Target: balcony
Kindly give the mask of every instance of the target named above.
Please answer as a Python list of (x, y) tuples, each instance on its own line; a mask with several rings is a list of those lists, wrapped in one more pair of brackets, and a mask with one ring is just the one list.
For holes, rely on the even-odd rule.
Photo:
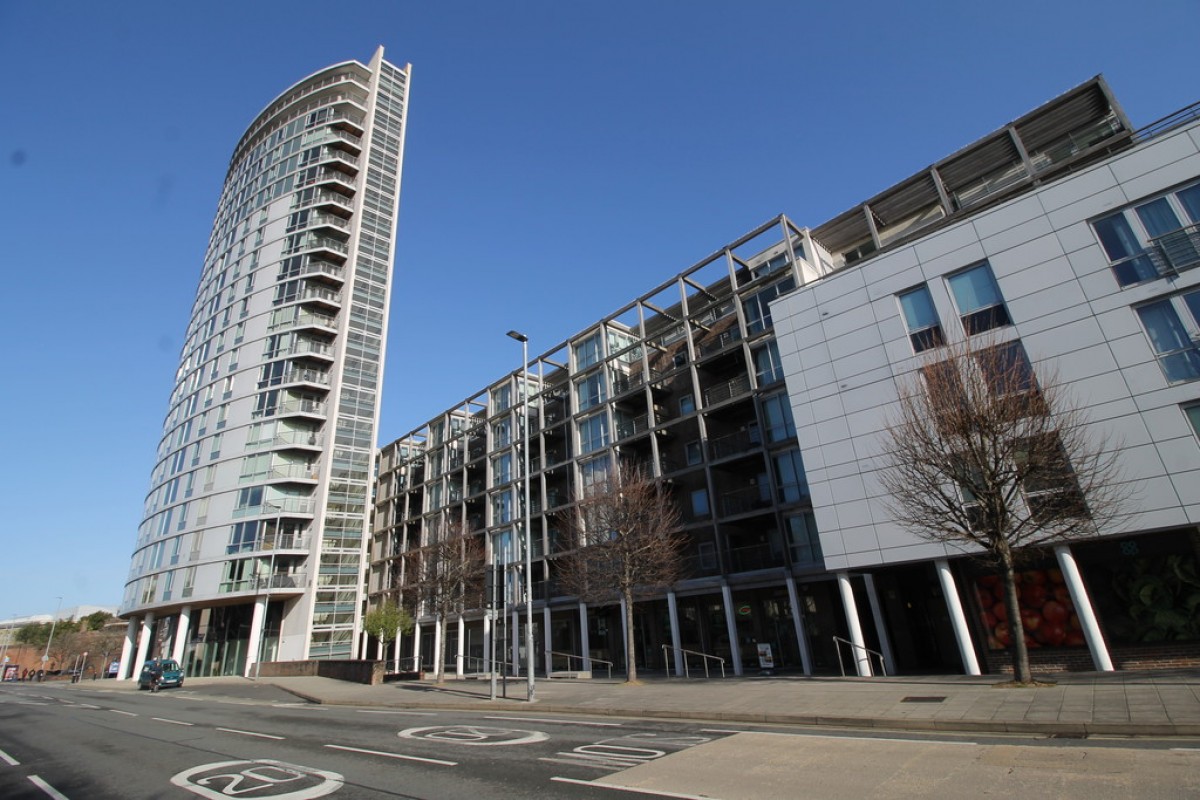
[(752, 545), (739, 547), (729, 547), (726, 552), (728, 569), (730, 573), (748, 572), (766, 569), (781, 568), (785, 566), (785, 560), (782, 552), (774, 550), (770, 543), (761, 543)]
[(327, 164), (336, 169), (340, 169), (350, 174), (357, 174), (359, 165), (359, 157), (339, 148), (324, 147), (319, 157), (318, 162), (323, 164)]
[[(324, 402), (311, 399), (291, 398), (275, 407), (274, 416), (298, 416), (315, 417), (325, 419), (327, 412), (327, 408)], [(264, 414), (262, 416), (270, 416), (271, 414)]]
[(344, 193), (323, 189), (314, 189), (311, 204), (316, 207), (336, 213), (340, 211), (346, 216), (353, 212), (354, 206), (353, 200)]
[(756, 424), (741, 430), (710, 439), (708, 446), (710, 460), (714, 461), (759, 450), (762, 443), (762, 436)]
[(361, 137), (347, 131), (330, 128), (325, 130), (325, 142), (334, 147), (342, 147), (355, 154), (361, 153), (362, 146)]
[(233, 581), (222, 581), (219, 586), (219, 593), (241, 593), (271, 591), (274, 595), (276, 590), (285, 590), (302, 591), (308, 586), (308, 577), (306, 573), (291, 573), (289, 574), (277, 574), (270, 576), (259, 576)]
[(749, 393), (751, 389), (750, 378), (746, 375), (741, 375), (733, 379), (710, 387), (704, 391), (704, 405), (708, 407)]
[(615, 440), (620, 441), (647, 432), (650, 427), (648, 414), (644, 414), (636, 417), (628, 418), (618, 418), (616, 422)]
[(289, 349), (287, 354), (299, 357), (310, 357), (332, 362), (334, 358), (333, 346), (326, 342), (297, 338)]
[(232, 544), (226, 547), (226, 554), (232, 554), (265, 551), (269, 552), (292, 551), (307, 552), (309, 537), (297, 534), (280, 534), (264, 536), (252, 541), (240, 545)]
[(736, 327), (730, 327), (712, 339), (702, 342), (699, 346), (699, 356), (702, 358), (720, 353), (731, 346), (740, 342), (743, 338), (740, 328)]
[(310, 214), (307, 223), (306, 228), (310, 230), (321, 228), (329, 228), (337, 235), (344, 234), (349, 237), (349, 222), (344, 218), (338, 215), (320, 211)]
[(268, 481), (276, 482), (283, 481), (296, 481), (310, 483), (316, 483), (319, 477), (319, 471), (315, 465), (295, 464), (284, 464), (270, 469), (266, 477)]
[(284, 249), (282, 255), (286, 256), (301, 253), (307, 253), (320, 258), (330, 259), (335, 262), (342, 263), (347, 259), (349, 249), (346, 243), (337, 239), (312, 233), (308, 233), (295, 237), (294, 243)]
[(722, 494), (718, 499), (722, 517), (736, 516), (764, 509), (771, 508), (772, 504), (769, 492), (765, 487), (754, 486)]
[(612, 393), (614, 398), (626, 393), (642, 387), (648, 382), (653, 386), (663, 383), (663, 377), (661, 372), (652, 369), (647, 371), (640, 371), (629, 373), (613, 372), (612, 377)]

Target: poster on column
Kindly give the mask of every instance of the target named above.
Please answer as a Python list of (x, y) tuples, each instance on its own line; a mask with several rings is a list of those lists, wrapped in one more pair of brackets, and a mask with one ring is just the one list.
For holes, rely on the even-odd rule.
[(108, 677), (115, 677), (119, 671), (120, 663), (119, 661), (114, 661), (109, 664), (108, 670)]

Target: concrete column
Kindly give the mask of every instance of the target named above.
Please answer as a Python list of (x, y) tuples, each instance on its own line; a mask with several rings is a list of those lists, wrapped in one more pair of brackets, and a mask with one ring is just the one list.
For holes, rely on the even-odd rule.
[(733, 605), (731, 588), (725, 583), (722, 587), (722, 594), (731, 653), (732, 665), (735, 676), (743, 676), (743, 670), (740, 649), (737, 633), (735, 611)]
[(456, 652), (456, 675), (460, 678), (464, 677), (466, 665), (465, 663), (466, 657), (466, 638), (465, 621), (464, 617), (460, 614), (457, 623), (457, 635), (458, 633)]
[(968, 675), (980, 675), (981, 673), (966, 616), (964, 612), (954, 578), (946, 559), (939, 559), (934, 562), (936, 568), (965, 671)]
[(132, 672), (130, 678), (137, 679), (145, 663), (153, 629), (154, 616), (154, 612), (148, 612), (142, 617), (140, 633), (137, 645), (137, 649)]
[(249, 677), (254, 665), (259, 659), (268, 598), (264, 595), (255, 599), (249, 636), (244, 672), (244, 677)]
[(579, 606), (581, 652), (584, 671), (590, 671), (592, 667), (590, 656), (590, 633), (588, 621), (588, 611), (586, 603), (580, 601)]
[[(551, 620), (551, 611), (548, 605), (543, 607), (543, 630), (544, 652), (544, 662), (545, 674), (548, 678), (552, 670), (552, 643)], [(569, 670), (574, 668), (569, 665)]]
[(873, 673), (870, 661), (870, 656), (866, 648), (850, 577), (847, 572), (838, 572), (837, 578), (849, 629), (853, 650), (851, 657), (856, 666), (857, 674), (861, 677), (871, 677)]
[(487, 664), (489, 672), (495, 670), (495, 665), (492, 661), (493, 616), (495, 612), (491, 608), (485, 612), (483, 623), (483, 645), (484, 657)]
[(414, 644), (413, 651), (414, 671), (418, 672), (422, 669), (421, 650), (421, 626), (419, 622), (414, 622), (413, 630)]
[(888, 633), (872, 574), (868, 573), (863, 576), (873, 619), (880, 642), (880, 649), (883, 657), (885, 672), (889, 675), (895, 675), (897, 671)]
[(118, 680), (126, 680), (130, 678), (131, 658), (136, 638), (136, 634), (139, 620), (135, 617), (131, 617), (128, 621), (125, 635), (122, 646), (117, 677)]
[(172, 658), (182, 665), (187, 644), (190, 634), (190, 617), (191, 607), (189, 605), (183, 607), (179, 613), (179, 617), (175, 633), (175, 638), (173, 643)]
[(678, 619), (677, 598), (675, 592), (668, 591), (667, 596), (671, 635), (673, 649), (672, 656), (673, 668), (677, 676), (682, 675), (683, 671), (683, 657), (680, 630)]
[(812, 659), (804, 622), (804, 612), (800, 602), (796, 582), (794, 576), (788, 575), (786, 579), (790, 604), (792, 608), (793, 623), (798, 645), (804, 674), (810, 677), (813, 673)]
[(1059, 545), (1054, 548), (1055, 554), (1083, 629), (1084, 636), (1096, 669), (1100, 671), (1114, 671), (1114, 667), (1100, 629), (1089, 597), (1073, 555), (1067, 545)]

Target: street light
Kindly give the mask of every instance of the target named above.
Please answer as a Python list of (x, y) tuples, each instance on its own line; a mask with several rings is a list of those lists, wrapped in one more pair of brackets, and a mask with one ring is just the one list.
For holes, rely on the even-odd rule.
[(522, 369), (523, 415), (524, 507), (524, 559), (526, 606), (526, 633), (525, 638), (527, 669), (527, 700), (532, 703), (535, 699), (534, 656), (533, 649), (533, 609), (531, 558), (530, 497), (530, 482), (528, 369), (528, 336), (511, 329), (506, 335), (522, 344)]
[(49, 659), (48, 654), (53, 639), (58, 615), (61, 608), (62, 596), (58, 596), (55, 614), (52, 620), (52, 626), (44, 653), (42, 659), (42, 669), (44, 677), (47, 663)]

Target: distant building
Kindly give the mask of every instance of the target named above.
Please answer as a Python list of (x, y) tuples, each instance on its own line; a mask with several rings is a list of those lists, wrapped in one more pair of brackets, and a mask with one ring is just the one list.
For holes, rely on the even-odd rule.
[[(737, 674), (764, 664), (811, 673), (866, 672), (997, 671), (1005, 666), (985, 585), (970, 559), (915, 539), (888, 521), (871, 470), (881, 421), (901, 379), (934, 354), (939, 343), (988, 326), (1037, 364), (1055, 362), (1091, 410), (1098, 431), (1111, 424), (1124, 439), (1123, 465), (1140, 490), (1126, 527), (1045, 556), (1028, 578), (1061, 588), (1062, 626), (1037, 634), (1034, 663), (1044, 668), (1200, 663), (1200, 633), (1193, 626), (1161, 631), (1127, 597), (1140, 573), (1168, 568), (1194, 577), (1200, 554), (1196, 479), (1199, 475), (1200, 303), (1189, 292), (1200, 280), (1200, 236), (1200, 126), (1194, 108), (1135, 132), (1101, 78), (1096, 77), (817, 228), (803, 228), (783, 216), (770, 221), (534, 359), (528, 368), (535, 668), (542, 672), (626, 663), (618, 609), (586, 606), (558, 589), (554, 555), (569, 546), (557, 516), (588, 485), (623, 461), (642, 463), (669, 483), (686, 520), (688, 579), (634, 609), (638, 664), (677, 670), (719, 657)], [(404, 596), (403, 557), (450, 520), (485, 539), (490, 561), (508, 565), (509, 617), (496, 635), (507, 660), (519, 663), (523, 600), (513, 573), (521, 561), (523, 381), (515, 371), (380, 450), (368, 593), (373, 603)], [(450, 631), (448, 670), (480, 671), (490, 648), (491, 624), (482, 609), (466, 609)], [(428, 665), (436, 649), (430, 617), (420, 616), (416, 635), (404, 638), (390, 656)], [(904, 316), (915, 291), (934, 314)]]
[(367, 65), (352, 60), (323, 69), (285, 90), (251, 123), (234, 150), (205, 256), (121, 608), (129, 623), (122, 676), (136, 675), (147, 656), (168, 654), (182, 661), (189, 675), (244, 674), (255, 661), (347, 657), (359, 622), (370, 492), (411, 69), (385, 62), (381, 47)]

